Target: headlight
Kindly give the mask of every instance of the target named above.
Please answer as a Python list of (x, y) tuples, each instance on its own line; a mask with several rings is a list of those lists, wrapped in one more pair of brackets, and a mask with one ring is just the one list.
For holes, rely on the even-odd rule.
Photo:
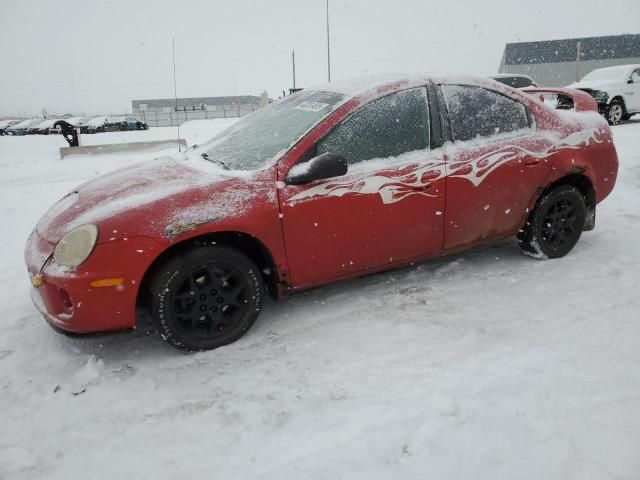
[(609, 96), (607, 92), (601, 91), (595, 91), (593, 95), (594, 98), (597, 103), (607, 103)]
[(76, 267), (83, 263), (88, 258), (96, 244), (98, 233), (96, 225), (88, 224), (79, 227), (65, 234), (55, 247), (53, 255), (54, 260), (57, 264), (70, 267)]

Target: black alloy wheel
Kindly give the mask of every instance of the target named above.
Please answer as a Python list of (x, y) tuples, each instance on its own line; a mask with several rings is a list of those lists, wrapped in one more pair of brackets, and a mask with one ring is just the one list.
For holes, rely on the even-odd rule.
[(247, 296), (249, 287), (242, 279), (242, 274), (236, 268), (212, 263), (195, 269), (182, 276), (178, 283), (170, 302), (171, 313), (177, 321), (176, 326), (182, 334), (197, 340), (208, 339), (214, 337), (223, 337), (232, 333), (241, 326), (241, 321), (249, 307)]
[(151, 287), (152, 298), (151, 302), (152, 319), (162, 338), (178, 348), (197, 351), (213, 349), (237, 340), (253, 325), (261, 309), (263, 288), (261, 276), (252, 261), (233, 248), (220, 246), (208, 245), (197, 247), (172, 258), (157, 271), (155, 280)]
[(569, 243), (575, 243), (577, 236), (581, 230), (576, 229), (579, 221), (575, 199), (569, 198), (559, 198), (546, 210), (542, 223), (542, 239), (547, 247), (557, 249)]
[(561, 185), (552, 189), (543, 195), (519, 235), (520, 245), (524, 252), (538, 258), (559, 258), (570, 252), (577, 243), (585, 226), (587, 210), (584, 195), (576, 188), (569, 185)]

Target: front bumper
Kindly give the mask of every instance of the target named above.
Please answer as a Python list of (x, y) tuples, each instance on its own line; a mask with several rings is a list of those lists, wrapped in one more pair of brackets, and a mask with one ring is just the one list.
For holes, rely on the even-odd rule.
[[(111, 331), (134, 328), (135, 322), (135, 314), (138, 289), (144, 273), (161, 249), (157, 243), (145, 238), (131, 238), (127, 241), (119, 240), (98, 245), (88, 260), (79, 267), (74, 269), (58, 266), (52, 259), (53, 246), (34, 231), (26, 243), (25, 258), (32, 283), (31, 296), (35, 306), (54, 329), (72, 333), (87, 333)], [(92, 282), (114, 278), (122, 279), (122, 284), (96, 287)], [(37, 276), (41, 276), (40, 286), (33, 286), (33, 279)]]
[(598, 109), (598, 111), (601, 115), (606, 117), (608, 114), (609, 106), (606, 102), (604, 103), (597, 103)]

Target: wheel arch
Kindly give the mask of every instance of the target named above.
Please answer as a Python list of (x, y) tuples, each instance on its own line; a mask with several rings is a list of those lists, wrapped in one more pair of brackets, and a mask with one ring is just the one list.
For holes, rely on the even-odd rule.
[(628, 114), (624, 97), (620, 94), (617, 94), (610, 99), (608, 105), (609, 109), (614, 102), (618, 102), (621, 104), (623, 115), (624, 116)]
[(584, 229), (586, 231), (595, 229), (596, 194), (594, 185), (590, 178), (583, 173), (570, 173), (555, 180), (549, 184), (541, 191), (536, 200), (535, 205), (536, 207), (540, 200), (546, 193), (560, 185), (570, 185), (576, 187), (584, 196), (587, 208), (587, 217)]
[(622, 103), (623, 111), (627, 112), (626, 111), (626, 103), (624, 97), (620, 94), (616, 94), (618, 95), (614, 95), (609, 101), (609, 105), (615, 101), (619, 101)]
[(277, 285), (278, 277), (275, 263), (271, 253), (262, 241), (251, 235), (241, 231), (218, 231), (204, 234), (186, 239), (171, 245), (156, 257), (146, 270), (143, 276), (137, 293), (136, 304), (137, 308), (145, 308), (149, 305), (150, 284), (155, 274), (165, 261), (179, 253), (195, 247), (210, 244), (217, 244), (235, 248), (254, 262), (260, 271), (269, 294), (273, 298), (278, 298), (278, 292)]

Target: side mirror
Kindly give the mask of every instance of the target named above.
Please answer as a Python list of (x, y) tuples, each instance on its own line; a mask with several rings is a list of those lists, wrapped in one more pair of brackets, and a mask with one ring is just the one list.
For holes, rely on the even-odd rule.
[(291, 168), (285, 180), (288, 185), (302, 185), (317, 180), (341, 176), (347, 174), (348, 166), (346, 160), (340, 155), (327, 152), (311, 159), (307, 162), (296, 165)]
[(634, 80), (631, 78), (630, 77), (627, 81), (628, 84), (630, 84), (634, 83)]

